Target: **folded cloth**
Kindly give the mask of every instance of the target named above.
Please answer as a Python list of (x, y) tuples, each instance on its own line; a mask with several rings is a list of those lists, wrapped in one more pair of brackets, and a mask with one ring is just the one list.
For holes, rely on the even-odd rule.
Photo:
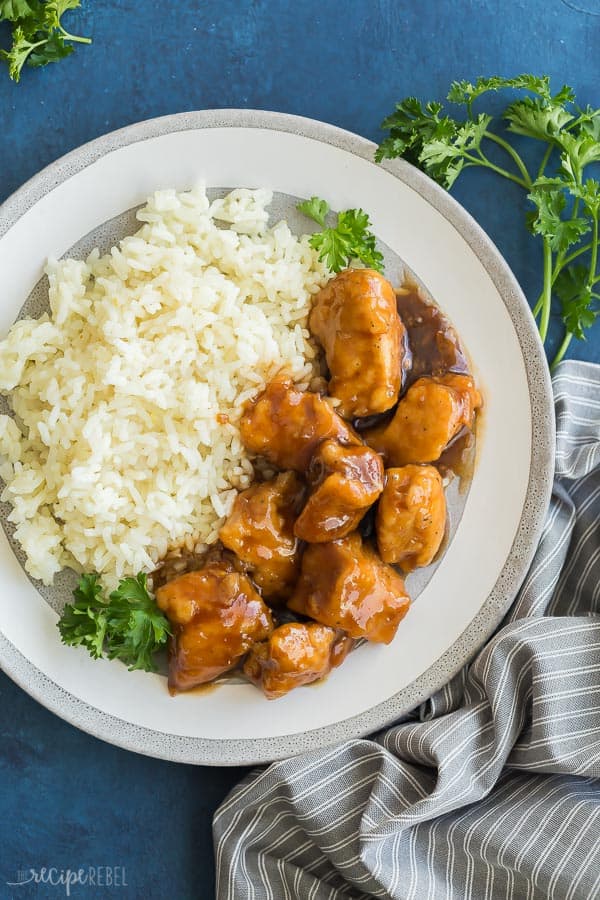
[(556, 478), (551, 504), (537, 553), (524, 583), (501, 627), (466, 668), (420, 708), (374, 737), (281, 761), (252, 774), (233, 790), (214, 817), (218, 899), (339, 900), (343, 898), (513, 898), (570, 900), (600, 897), (600, 779), (600, 717), (600, 366), (570, 361), (561, 364), (553, 380), (557, 425)]

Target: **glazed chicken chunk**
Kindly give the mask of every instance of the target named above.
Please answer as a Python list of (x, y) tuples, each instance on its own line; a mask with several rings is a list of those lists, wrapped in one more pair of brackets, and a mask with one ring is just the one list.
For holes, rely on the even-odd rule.
[(313, 682), (327, 675), (332, 668), (339, 666), (354, 642), (334, 629), (314, 622), (306, 623), (295, 622), (282, 625), (274, 630), (267, 642), (255, 645), (245, 662), (243, 670), (247, 677), (263, 690), (268, 699), (274, 699), (280, 697), (299, 686)]
[(370, 545), (363, 544), (358, 531), (333, 542), (308, 545), (302, 560), (301, 575), (294, 593), (288, 604), (292, 610), (330, 627), (340, 629), (353, 638), (366, 638), (373, 642), (391, 643), (401, 620), (408, 611), (410, 600), (405, 590), (402, 578), (392, 567), (382, 562)]
[(315, 448), (325, 439), (334, 438), (348, 442), (359, 441), (354, 431), (334, 410), (332, 406), (319, 394), (301, 391), (294, 387), (290, 381), (276, 380), (269, 384), (261, 394), (248, 405), (240, 421), (240, 430), (243, 443), (248, 450), (265, 457), (278, 468), (284, 470), (290, 469), (305, 473)]
[(481, 396), (477, 390), (472, 376), (464, 374), (449, 373), (441, 376), (419, 378), (408, 390), (399, 403), (393, 418), (389, 423), (369, 430), (362, 435), (369, 445), (383, 454), (388, 465), (396, 467), (412, 463), (425, 463), (437, 460), (444, 449), (463, 427), (472, 429), (476, 411), (481, 405)]
[(294, 472), (286, 472), (269, 481), (254, 485), (237, 495), (231, 514), (219, 532), (221, 543), (251, 568), (253, 579), (264, 597), (271, 599), (285, 597), (294, 585), (299, 573), (299, 541), (294, 532), (294, 521), (301, 507), (304, 496), (304, 485)]
[(436, 468), (428, 465), (408, 465), (401, 468), (386, 469), (385, 477), (386, 483), (379, 501), (376, 517), (376, 530), (379, 553), (384, 562), (396, 564), (407, 573), (418, 567), (429, 565), (437, 554), (445, 532), (446, 516), (446, 504), (442, 479)]
[(326, 542), (343, 537), (355, 529), (370, 506), (377, 500), (383, 488), (383, 465), (379, 455), (364, 444), (343, 444), (335, 440), (327, 440), (322, 443), (314, 453), (309, 466), (308, 478), (313, 490), (294, 526), (296, 536), (310, 543)]
[(323, 346), (330, 374), (329, 393), (341, 401), (338, 412), (346, 418), (361, 417), (386, 411), (396, 403), (401, 384), (403, 346), (405, 330), (397, 311), (396, 296), (391, 284), (379, 273), (370, 269), (346, 269), (330, 280), (317, 294), (309, 319), (309, 328)]
[(246, 576), (235, 571), (229, 563), (211, 563), (202, 569), (179, 576), (156, 591), (156, 601), (174, 627), (169, 652), (169, 689), (173, 692), (185, 691), (195, 686), (212, 680), (221, 674), (233, 668), (255, 643), (267, 639), (273, 628), (270, 612)]

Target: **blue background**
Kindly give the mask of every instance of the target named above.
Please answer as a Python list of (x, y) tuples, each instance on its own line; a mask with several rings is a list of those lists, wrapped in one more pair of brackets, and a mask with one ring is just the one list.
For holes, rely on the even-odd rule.
[[(64, 17), (70, 30), (94, 37), (92, 47), (80, 47), (71, 58), (41, 70), (26, 69), (18, 86), (0, 69), (0, 201), (41, 168), (83, 142), (135, 121), (178, 111), (215, 107), (245, 107), (278, 110), (326, 120), (378, 141), (378, 125), (397, 100), (411, 93), (425, 99), (442, 99), (453, 79), (531, 71), (574, 86), (580, 103), (600, 106), (600, 0), (422, 0), (413, 3), (396, 0), (255, 0), (158, 3), (127, 0), (100, 2), (85, 0), (82, 9)], [(193, 768), (142, 757), (108, 746), (60, 721), (28, 697), (4, 676), (0, 676), (1, 730), (0, 759), (0, 897), (64, 897), (60, 888), (7, 887), (23, 867), (125, 866), (128, 888), (106, 889), (101, 893), (133, 898), (211, 898), (214, 884), (210, 827), (212, 812), (244, 770)], [(454, 193), (492, 237), (509, 262), (530, 299), (538, 296), (541, 280), (541, 247), (524, 233), (521, 190), (480, 171), (466, 173)], [(586, 344), (572, 345), (571, 355), (600, 361), (600, 328), (597, 324)], [(498, 111), (504, 102), (499, 98), (491, 103)], [(72, 897), (87, 893), (75, 886)]]

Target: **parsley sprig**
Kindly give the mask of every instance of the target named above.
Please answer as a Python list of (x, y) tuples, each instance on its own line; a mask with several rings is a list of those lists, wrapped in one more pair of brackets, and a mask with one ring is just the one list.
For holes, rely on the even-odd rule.
[(74, 603), (66, 605), (58, 624), (63, 644), (85, 647), (94, 659), (106, 656), (110, 659), (120, 659), (132, 670), (157, 671), (153, 656), (166, 642), (170, 632), (169, 623), (147, 590), (145, 574), (141, 573), (134, 577), (129, 577), (121, 580), (117, 589), (110, 594), (108, 602), (103, 598), (98, 574), (84, 574), (74, 592)]
[[(446, 100), (464, 108), (466, 119), (460, 120), (445, 114), (442, 103), (430, 102), (424, 105), (414, 97), (405, 98), (381, 124), (389, 133), (376, 150), (376, 161), (401, 156), (418, 166), (449, 191), (464, 170), (474, 167), (487, 168), (522, 187), (531, 207), (526, 220), (530, 231), (541, 238), (543, 251), (543, 289), (533, 309), (542, 340), (546, 340), (553, 307), (557, 307), (565, 327), (564, 338), (553, 362), (553, 367), (562, 359), (573, 337), (585, 340), (585, 332), (594, 322), (600, 311), (598, 261), (600, 185), (594, 178), (587, 177), (587, 167), (600, 161), (600, 110), (577, 108), (572, 88), (564, 86), (554, 95), (551, 90), (549, 78), (525, 74), (512, 78), (478, 78), (475, 84), (465, 81), (453, 82)], [(506, 89), (528, 92), (505, 108), (503, 115), (507, 132), (532, 139), (542, 144), (538, 170), (532, 175), (515, 146), (491, 129), (492, 115), (474, 112), (474, 103), (487, 94)], [(489, 157), (490, 144), (500, 147), (506, 159), (506, 168)]]
[(0, 0), (0, 22), (6, 21), (12, 24), (12, 45), (8, 50), (0, 48), (0, 58), (7, 63), (10, 77), (17, 83), (20, 79), (21, 73), (25, 64), (34, 67), (40, 67), (59, 60), (71, 54), (75, 43), (90, 44), (92, 39), (71, 34), (62, 25), (63, 13), (80, 7), (80, 0), (4, 0)]
[(369, 217), (362, 209), (349, 209), (338, 213), (336, 227), (326, 227), (325, 221), (330, 209), (329, 204), (324, 200), (314, 196), (296, 205), (297, 209), (321, 226), (322, 230), (311, 235), (310, 244), (319, 254), (319, 259), (324, 262), (330, 270), (336, 273), (347, 267), (353, 260), (359, 260), (366, 266), (380, 272), (383, 270), (383, 255), (377, 250), (375, 235), (370, 231), (371, 223)]

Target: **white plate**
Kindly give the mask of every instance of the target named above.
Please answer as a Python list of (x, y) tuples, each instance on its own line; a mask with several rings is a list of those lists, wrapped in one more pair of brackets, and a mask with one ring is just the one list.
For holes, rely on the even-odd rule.
[(275, 113), (225, 110), (181, 114), (135, 125), (90, 143), (48, 167), (12, 196), (0, 210), (0, 268), (3, 285), (0, 332), (7, 331), (40, 278), (47, 255), (61, 256), (86, 235), (140, 203), (158, 187), (189, 188), (200, 176), (213, 187), (266, 187), (294, 197), (324, 196), (334, 209), (361, 206), (370, 213), (376, 235), (418, 275), (454, 323), (470, 353), (485, 400), (476, 469), (458, 528), (442, 561), (401, 626), (392, 646), (365, 645), (352, 654), (340, 669), (318, 686), (300, 689), (274, 704), (249, 685), (234, 684), (171, 698), (161, 676), (128, 671), (118, 662), (92, 661), (85, 651), (62, 646), (57, 635), (55, 611), (24, 573), (4, 532), (0, 537), (0, 660), (5, 671), (35, 698), (67, 720), (101, 738), (142, 753), (184, 762), (223, 765), (271, 760), (374, 731), (421, 701), (447, 681), (471, 656), (501, 620), (531, 561), (550, 495), (553, 466), (554, 426), (550, 381), (539, 338), (525, 299), (508, 267), (485, 234), (457, 203), (418, 171), (401, 161), (375, 166), (371, 142), (323, 123)]

